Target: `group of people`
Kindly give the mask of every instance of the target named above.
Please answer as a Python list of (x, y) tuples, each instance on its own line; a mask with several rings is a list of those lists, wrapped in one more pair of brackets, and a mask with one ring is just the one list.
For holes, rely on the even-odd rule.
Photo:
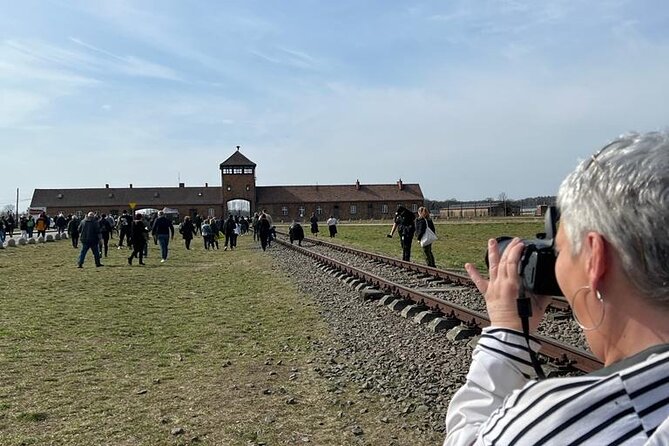
[[(405, 261), (410, 261), (412, 244), (414, 239), (420, 243), (426, 260), (427, 266), (436, 267), (435, 259), (432, 250), (432, 244), (435, 239), (436, 229), (429, 212), (427, 208), (422, 206), (418, 208), (417, 216), (407, 208), (400, 205), (397, 209), (391, 230), (387, 237), (392, 238), (396, 232), (399, 235), (402, 252), (402, 259)], [(433, 238), (429, 240), (425, 236), (431, 231)]]
[[(140, 265), (144, 265), (144, 258), (148, 253), (148, 240), (152, 234), (155, 241), (160, 247), (161, 257), (160, 263), (167, 261), (169, 249), (169, 241), (174, 239), (174, 227), (172, 221), (161, 211), (156, 214), (154, 218), (146, 221), (142, 214), (136, 213), (133, 219), (125, 210), (117, 222), (119, 233), (119, 240), (118, 249), (122, 249), (124, 241), (133, 250), (127, 260), (128, 264), (132, 265), (133, 259), (138, 258)], [(114, 218), (105, 214), (98, 215), (90, 211), (83, 220), (79, 221), (76, 216), (71, 216), (67, 226), (67, 232), (75, 249), (81, 242), (81, 248), (77, 263), (78, 268), (82, 268), (88, 251), (92, 251), (96, 267), (104, 266), (101, 262), (101, 256), (108, 257), (108, 244), (114, 228)]]
[(40, 212), (37, 218), (30, 214), (18, 216), (18, 222), (13, 213), (9, 213), (6, 215), (0, 215), (0, 243), (4, 243), (7, 236), (14, 237), (14, 231), (18, 228), (21, 232), (21, 238), (30, 239), (34, 237), (46, 237), (46, 231), (51, 228), (55, 228), (59, 234), (64, 233), (66, 229), (68, 220), (61, 212), (56, 218), (49, 217), (45, 212)]

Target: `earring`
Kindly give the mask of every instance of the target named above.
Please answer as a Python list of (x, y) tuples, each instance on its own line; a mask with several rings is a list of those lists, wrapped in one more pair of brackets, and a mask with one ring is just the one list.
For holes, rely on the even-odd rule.
[(601, 294), (598, 290), (595, 290), (595, 295), (601, 307), (601, 315), (597, 323), (592, 327), (587, 327), (582, 324), (577, 315), (575, 309), (575, 305), (576, 299), (582, 290), (590, 290), (590, 286), (583, 286), (577, 290), (573, 297), (571, 306), (574, 319), (580, 328), (585, 331), (591, 331), (595, 330), (599, 328), (603, 322), (605, 314), (605, 308), (603, 298)]

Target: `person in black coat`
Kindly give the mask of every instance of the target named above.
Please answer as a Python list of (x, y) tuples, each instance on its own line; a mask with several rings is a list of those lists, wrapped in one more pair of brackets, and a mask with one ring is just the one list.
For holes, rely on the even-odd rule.
[(80, 235), (79, 230), (79, 226), (80, 222), (76, 215), (72, 215), (70, 220), (67, 226), (67, 231), (72, 243), (73, 248), (78, 248), (79, 237)]
[(228, 250), (229, 245), (231, 249), (235, 249), (234, 248), (235, 241), (234, 240), (236, 224), (232, 215), (229, 215), (228, 219), (225, 222), (223, 226), (223, 230), (225, 237), (225, 245), (224, 250)]
[(103, 213), (99, 220), (101, 239), (101, 246), (104, 257), (108, 257), (108, 247), (110, 235), (113, 229), (113, 227), (107, 218), (107, 215)]
[(315, 213), (312, 213), (312, 215), (310, 219), (311, 227), (311, 232), (313, 236), (317, 236), (318, 232), (319, 232), (318, 223), (318, 218)]
[(260, 217), (258, 221), (258, 230), (263, 251), (265, 251), (268, 245), (268, 241), (270, 236), (271, 226), (267, 216), (263, 213)]
[(301, 243), (304, 238), (304, 230), (302, 226), (297, 222), (293, 222), (289, 228), (289, 235), (291, 245), (295, 240), (298, 241), (298, 245), (301, 246)]
[(93, 212), (89, 212), (84, 220), (80, 223), (79, 228), (80, 238), (82, 246), (78, 260), (78, 267), (82, 269), (86, 254), (89, 249), (93, 252), (96, 267), (105, 266), (100, 263), (99, 245), (100, 239), (100, 228), (99, 223)]
[(410, 261), (411, 250), (411, 246), (415, 231), (415, 214), (400, 204), (397, 209), (393, 226), (390, 233), (387, 235), (390, 239), (396, 231), (400, 235), (400, 240), (404, 261)]
[(179, 231), (182, 235), (185, 242), (186, 249), (190, 251), (190, 243), (194, 236), (196, 229), (195, 225), (194, 225), (189, 216), (185, 216), (183, 223), (180, 226)]
[(139, 265), (146, 265), (143, 261), (144, 249), (147, 243), (149, 234), (148, 229), (144, 223), (141, 214), (136, 214), (130, 230), (130, 238), (131, 236), (133, 250), (131, 254), (128, 258), (128, 264), (132, 265), (133, 258), (139, 257)]

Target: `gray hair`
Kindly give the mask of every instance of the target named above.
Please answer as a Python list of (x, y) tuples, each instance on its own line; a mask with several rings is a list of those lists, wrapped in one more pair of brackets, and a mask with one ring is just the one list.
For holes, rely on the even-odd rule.
[(669, 308), (669, 238), (666, 233), (669, 226), (669, 135), (666, 131), (642, 134), (632, 133), (621, 136), (581, 163), (561, 184), (557, 198), (566, 235), (574, 254), (581, 252), (583, 236), (589, 231), (599, 232), (614, 247), (620, 256), (627, 276), (635, 287), (656, 304)]

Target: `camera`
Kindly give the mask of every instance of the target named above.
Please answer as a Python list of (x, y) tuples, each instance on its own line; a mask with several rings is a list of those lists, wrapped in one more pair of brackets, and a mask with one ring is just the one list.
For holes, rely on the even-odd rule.
[[(537, 234), (535, 239), (522, 240), (524, 250), (518, 265), (518, 272), (525, 290), (534, 294), (556, 296), (564, 296), (557, 282), (555, 274), (555, 266), (556, 258), (554, 248), (555, 239), (559, 217), (556, 206), (549, 206), (545, 215), (545, 232)], [(497, 238), (500, 256), (514, 237), (502, 236)], [(488, 254), (486, 250), (485, 263), (489, 267)]]

